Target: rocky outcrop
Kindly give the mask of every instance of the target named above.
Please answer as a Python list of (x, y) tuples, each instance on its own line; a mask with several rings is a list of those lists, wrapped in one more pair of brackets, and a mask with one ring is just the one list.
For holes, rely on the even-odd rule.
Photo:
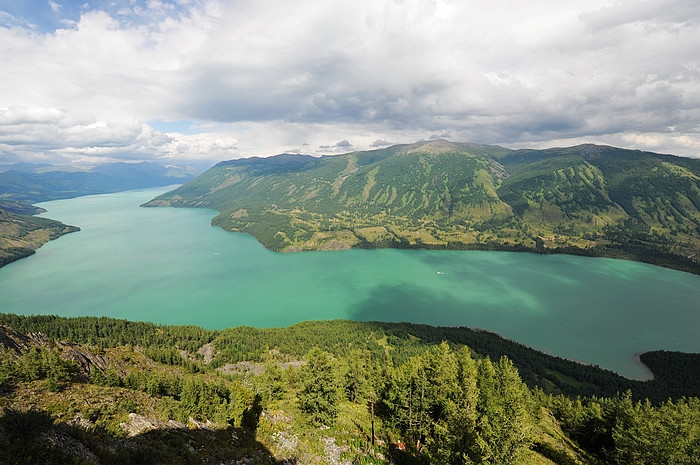
[(58, 349), (61, 357), (67, 360), (75, 361), (81, 373), (88, 376), (94, 368), (104, 372), (108, 365), (106, 358), (93, 352), (79, 344), (71, 342), (60, 341), (56, 341), (43, 333), (35, 333), (23, 334), (8, 326), (0, 325), (0, 349), (4, 348), (12, 351), (18, 356), (35, 347), (50, 347)]
[(216, 350), (213, 343), (212, 342), (205, 344), (199, 348), (198, 353), (202, 355), (206, 364), (209, 364), (214, 359), (218, 352)]
[(59, 424), (37, 437), (37, 444), (57, 449), (69, 456), (81, 459), (82, 462), (95, 463), (99, 463), (99, 458), (82, 443), (70, 435), (70, 431), (66, 424)]
[(83, 374), (88, 375), (95, 369), (102, 371), (106, 370), (108, 363), (104, 357), (84, 349), (80, 344), (62, 342), (58, 344), (62, 349), (62, 358), (75, 361)]
[(29, 337), (7, 326), (0, 325), (0, 348), (10, 349), (18, 355), (20, 355), (32, 346), (32, 342)]
[(323, 442), (325, 455), (328, 462), (333, 465), (352, 465), (352, 462), (342, 459), (342, 455), (344, 452), (348, 452), (349, 448), (344, 446), (340, 446), (336, 444), (336, 439), (332, 437), (325, 437), (321, 439), (322, 444)]
[(150, 418), (135, 413), (131, 413), (128, 415), (129, 421), (120, 424), (120, 426), (125, 433), (131, 437), (153, 430), (173, 429), (182, 430), (186, 430), (187, 426), (174, 420), (170, 420), (166, 422)]

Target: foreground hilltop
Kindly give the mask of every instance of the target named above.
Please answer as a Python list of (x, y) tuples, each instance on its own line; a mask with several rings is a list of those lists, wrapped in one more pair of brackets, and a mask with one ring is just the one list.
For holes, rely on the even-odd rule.
[(143, 464), (370, 464), (570, 464), (697, 463), (700, 416), (698, 394), (698, 355), (658, 353), (645, 361), (658, 377), (654, 381), (634, 382), (600, 369), (550, 357), (490, 334), (463, 328), (440, 328), (420, 325), (339, 321), (302, 323), (288, 328), (260, 329), (245, 327), (214, 331), (196, 327), (177, 327), (90, 317), (68, 319), (51, 316), (26, 317), (0, 314), (0, 463)]
[(545, 253), (559, 252), (635, 259), (699, 274), (700, 268), (700, 160), (588, 144), (574, 147), (539, 150), (512, 150), (501, 147), (441, 140), (320, 158), (291, 154), (222, 162), (186, 184), (147, 203), (146, 206), (203, 207), (221, 212), (211, 222), (228, 230), (246, 232), (256, 237), (264, 246), (276, 251), (387, 247), (459, 249), (521, 250)]

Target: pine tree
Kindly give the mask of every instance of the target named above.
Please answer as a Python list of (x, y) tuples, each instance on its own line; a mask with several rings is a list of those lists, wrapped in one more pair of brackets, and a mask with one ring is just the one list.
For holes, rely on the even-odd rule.
[(481, 461), (493, 464), (515, 464), (533, 440), (531, 436), (534, 423), (532, 412), (532, 403), (529, 390), (522, 382), (516, 369), (509, 359), (503, 357), (494, 365), (488, 358), (480, 362), (478, 376), (479, 397), (477, 427), (477, 449), (481, 456)]
[(364, 349), (353, 349), (348, 356), (346, 360), (347, 365), (344, 375), (344, 390), (349, 401), (356, 403), (362, 403), (373, 400), (376, 396), (374, 386), (377, 370), (368, 350)]
[(337, 416), (340, 398), (339, 393), (339, 384), (337, 380), (334, 364), (329, 353), (314, 346), (305, 357), (307, 362), (300, 370), (301, 391), (299, 395), (300, 408), (311, 416), (313, 423), (328, 425), (332, 424)]
[(264, 372), (260, 375), (259, 382), (259, 388), (261, 395), (261, 399), (268, 402), (274, 399), (280, 399), (283, 395), (286, 389), (286, 386), (284, 373), (277, 362), (274, 359), (270, 358), (264, 362)]
[(448, 422), (450, 433), (450, 455), (448, 461), (452, 464), (460, 464), (476, 462), (480, 457), (478, 453), (476, 428), (477, 414), (477, 405), (479, 397), (479, 392), (477, 386), (477, 364), (473, 359), (468, 348), (464, 347), (456, 353), (457, 367), (457, 382), (458, 386), (454, 406), (448, 413)]

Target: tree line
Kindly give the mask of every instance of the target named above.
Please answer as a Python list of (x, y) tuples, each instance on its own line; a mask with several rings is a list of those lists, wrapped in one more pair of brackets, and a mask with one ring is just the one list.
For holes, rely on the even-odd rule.
[[(695, 464), (700, 446), (700, 399), (693, 397), (654, 403), (647, 400), (634, 400), (630, 391), (607, 397), (554, 395), (526, 385), (513, 362), (504, 356), (494, 359), (477, 355), (467, 346), (454, 347), (444, 341), (394, 363), (389, 351), (379, 357), (359, 346), (336, 354), (313, 345), (302, 358), (299, 368), (281, 369), (279, 361), (285, 355), (269, 349), (263, 357), (263, 372), (241, 376), (226, 376), (214, 371), (200, 371), (185, 363), (175, 362), (175, 353), (164, 349), (120, 350), (121, 362), (130, 362), (130, 368), (92, 368), (88, 379), (82, 379), (76, 364), (61, 357), (59, 346), (50, 344), (31, 348), (18, 357), (7, 348), (0, 358), (0, 389), (10, 389), (17, 383), (44, 381), (50, 390), (60, 391), (67, 383), (82, 382), (143, 392), (158, 400), (158, 409), (164, 417), (186, 422), (190, 418), (237, 426), (254, 433), (263, 409), (280, 401), (294, 402), (312, 426), (330, 426), (338, 420), (344, 402), (361, 406), (372, 415), (372, 431), (367, 440), (373, 443), (376, 437), (384, 438), (390, 453), (397, 463), (494, 464), (521, 464), (533, 449), (556, 461), (556, 454), (538, 439), (538, 429), (546, 410), (552, 413), (567, 436), (603, 464)], [(375, 416), (382, 428), (374, 429)]]
[[(289, 360), (301, 359), (312, 347), (316, 346), (336, 356), (347, 356), (353, 348), (366, 349), (375, 360), (384, 360), (388, 353), (395, 367), (445, 340), (453, 349), (468, 345), (478, 357), (489, 357), (494, 361), (506, 355), (518, 369), (522, 379), (531, 388), (537, 387), (548, 393), (575, 396), (610, 396), (630, 390), (635, 400), (648, 399), (657, 404), (671, 398), (675, 399), (685, 396), (700, 397), (700, 355), (660, 351), (643, 354), (641, 358), (654, 373), (654, 379), (649, 381), (631, 380), (596, 366), (586, 365), (543, 353), (489, 332), (462, 327), (439, 327), (408, 323), (361, 322), (340, 320), (303, 322), (284, 328), (267, 328), (239, 327), (220, 330), (209, 330), (194, 326), (169, 326), (100, 317), (65, 318), (52, 315), (21, 316), (12, 314), (0, 314), (0, 323), (24, 333), (41, 332), (50, 337), (104, 348), (131, 345), (149, 349), (152, 358), (158, 361), (170, 360), (169, 364), (190, 364), (189, 370), (203, 369), (203, 358), (197, 352), (204, 344), (213, 343), (215, 357), (208, 367), (213, 368), (242, 361), (262, 362), (269, 350), (276, 350)], [(187, 361), (178, 356), (181, 349), (191, 355)]]

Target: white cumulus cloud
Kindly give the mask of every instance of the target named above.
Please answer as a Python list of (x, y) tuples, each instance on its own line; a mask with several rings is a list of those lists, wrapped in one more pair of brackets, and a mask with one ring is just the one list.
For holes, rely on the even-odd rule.
[[(359, 0), (350, 7), (343, 1), (203, 0), (183, 1), (149, 0), (126, 3), (117, 8), (107, 2), (82, 7), (75, 18), (67, 18), (54, 30), (33, 27), (15, 11), (0, 11), (0, 116), (0, 157), (83, 157), (212, 160), (295, 150), (339, 151), (384, 146), (386, 141), (407, 142), (434, 137), (518, 147), (551, 145), (568, 141), (598, 142), (700, 157), (700, 6), (692, 0), (583, 0), (512, 2)], [(191, 121), (189, 132), (156, 131), (145, 121)], [(60, 16), (68, 8), (52, 1), (45, 7)], [(342, 140), (352, 141), (352, 146), (333, 146)]]

